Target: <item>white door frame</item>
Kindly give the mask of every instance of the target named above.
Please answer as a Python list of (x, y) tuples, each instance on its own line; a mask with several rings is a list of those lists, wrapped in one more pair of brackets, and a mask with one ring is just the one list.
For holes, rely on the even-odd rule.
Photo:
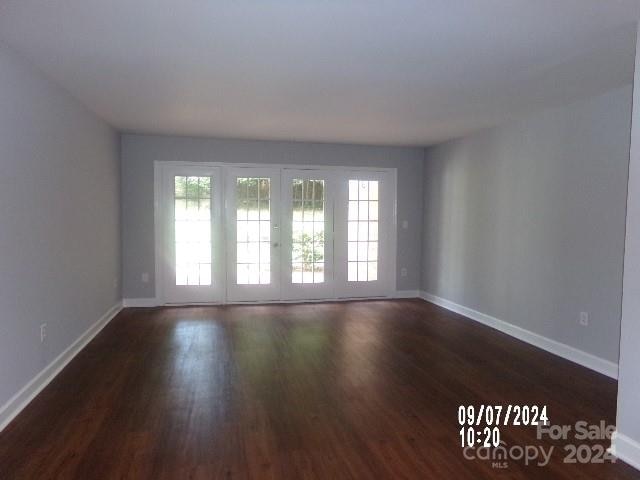
[[(335, 273), (335, 288), (336, 296), (350, 298), (371, 298), (387, 296), (389, 291), (395, 291), (396, 278), (382, 275), (383, 272), (396, 272), (396, 258), (395, 239), (397, 235), (395, 205), (395, 181), (390, 172), (354, 169), (349, 169), (346, 173), (346, 180), (377, 181), (379, 186), (378, 217), (378, 233), (377, 244), (379, 249), (377, 260), (377, 281), (349, 281), (347, 277), (348, 243), (348, 208), (337, 208), (334, 216), (335, 262), (337, 266)], [(340, 205), (349, 205), (349, 189), (348, 182), (342, 182), (335, 194), (335, 202)], [(394, 202), (390, 203), (382, 200), (388, 197), (394, 198)], [(390, 224), (394, 225), (393, 229), (386, 228)]]
[[(157, 186), (156, 204), (159, 215), (155, 215), (156, 227), (156, 287), (163, 293), (163, 303), (180, 304), (187, 302), (191, 304), (208, 303), (223, 303), (226, 297), (225, 284), (222, 267), (224, 256), (223, 249), (225, 245), (222, 235), (223, 222), (222, 205), (222, 189), (224, 181), (221, 168), (217, 166), (181, 163), (174, 165), (165, 165), (161, 170)], [(191, 176), (211, 176), (211, 205), (210, 209), (211, 219), (211, 235), (212, 255), (211, 259), (212, 269), (211, 286), (202, 287), (196, 286), (173, 286), (169, 279), (175, 277), (175, 229), (173, 223), (174, 202), (173, 191), (173, 179), (176, 175)]]
[[(160, 305), (167, 304), (164, 288), (163, 258), (167, 258), (161, 238), (163, 234), (162, 227), (163, 221), (162, 217), (163, 209), (161, 194), (164, 173), (167, 168), (184, 166), (203, 167), (218, 167), (222, 169), (221, 178), (225, 178), (227, 168), (249, 167), (254, 168), (269, 168), (334, 171), (338, 176), (342, 171), (346, 175), (351, 172), (385, 172), (391, 175), (392, 202), (393, 208), (390, 229), (395, 234), (391, 234), (389, 240), (390, 255), (389, 268), (393, 273), (389, 279), (388, 290), (384, 294), (365, 297), (354, 295), (349, 297), (335, 293), (336, 297), (319, 299), (314, 301), (346, 300), (353, 298), (393, 298), (396, 292), (397, 248), (397, 168), (338, 166), (286, 164), (245, 163), (217, 162), (154, 161), (154, 229), (155, 237), (154, 241), (155, 257), (155, 304)], [(220, 302), (202, 302), (202, 304), (251, 303), (290, 303), (303, 302), (315, 300), (289, 300), (229, 302), (225, 288)], [(226, 258), (225, 241), (221, 245), (220, 257)], [(222, 262), (222, 277), (227, 278), (226, 262)], [(225, 185), (223, 180), (221, 191), (223, 202), (226, 197)], [(223, 208), (222, 222), (224, 226), (226, 219), (225, 208)]]

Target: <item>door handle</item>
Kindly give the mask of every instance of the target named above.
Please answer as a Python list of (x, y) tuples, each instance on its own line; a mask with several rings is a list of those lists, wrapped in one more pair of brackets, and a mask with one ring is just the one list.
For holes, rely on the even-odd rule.
[(278, 242), (274, 242), (273, 245), (274, 249), (275, 248), (279, 247), (279, 243)]

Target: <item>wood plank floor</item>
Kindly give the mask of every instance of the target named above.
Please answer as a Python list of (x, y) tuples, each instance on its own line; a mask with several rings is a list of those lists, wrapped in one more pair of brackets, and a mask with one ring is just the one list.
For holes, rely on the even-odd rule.
[(639, 479), (640, 473), (623, 464), (563, 464), (565, 442), (537, 440), (534, 427), (503, 428), (503, 439), (510, 445), (555, 447), (549, 466), (524, 465), (524, 461), (509, 460), (506, 468), (493, 468), (491, 460), (466, 460), (460, 445), (457, 409), (460, 404), (546, 404), (552, 424), (574, 424), (577, 420), (615, 422), (616, 382), (421, 300), (396, 300), (316, 304), (144, 309), (128, 309), (119, 314), (0, 435), (0, 479), (109, 478), (192, 479), (231, 478), (314, 479), (476, 479), (480, 478), (601, 479)]

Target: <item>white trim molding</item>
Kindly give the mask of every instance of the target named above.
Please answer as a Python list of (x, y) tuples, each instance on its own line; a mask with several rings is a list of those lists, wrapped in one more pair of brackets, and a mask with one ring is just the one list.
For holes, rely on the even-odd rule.
[(129, 308), (179, 307), (188, 306), (194, 306), (192, 307), (205, 306), (238, 305), (257, 305), (290, 304), (320, 303), (329, 302), (341, 302), (371, 300), (386, 300), (406, 298), (420, 298), (420, 292), (416, 290), (408, 290), (406, 291), (398, 291), (394, 296), (352, 297), (335, 297), (319, 299), (298, 299), (276, 300), (241, 301), (217, 302), (197, 302), (175, 303), (162, 303), (156, 298), (139, 298), (123, 299), (123, 308)]
[(426, 292), (421, 292), (420, 297), (424, 300), (464, 316), (514, 337), (518, 339), (568, 360), (615, 379), (618, 379), (618, 364), (596, 356), (579, 349), (538, 334), (483, 313)]
[(640, 471), (640, 443), (617, 431), (612, 434), (610, 452), (616, 457), (636, 469)]
[(160, 304), (157, 298), (124, 298), (123, 301), (123, 308), (148, 308), (160, 306)]
[(19, 391), (0, 408), (0, 432), (62, 371), (62, 370), (122, 309), (122, 303), (118, 302), (113, 306), (81, 335), (65, 350), (59, 355), (43, 369)]

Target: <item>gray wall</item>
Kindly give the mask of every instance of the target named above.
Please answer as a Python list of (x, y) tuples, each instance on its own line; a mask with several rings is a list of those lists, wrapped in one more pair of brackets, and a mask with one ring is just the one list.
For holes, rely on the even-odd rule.
[[(121, 298), (117, 282), (120, 274), (118, 141), (115, 133), (68, 95), (21, 61), (6, 46), (0, 45), (0, 407), (114, 305)], [(40, 324), (47, 322), (49, 335), (44, 344), (40, 344)]]
[[(121, 146), (122, 197), (123, 293), (124, 298), (151, 298), (155, 296), (154, 272), (154, 161), (224, 162), (354, 166), (396, 167), (398, 172), (398, 223), (408, 219), (409, 229), (398, 229), (398, 259), (397, 288), (402, 291), (419, 289), (420, 279), (422, 220), (422, 183), (423, 149), (415, 148), (382, 147), (327, 144), (228, 140), (167, 136), (123, 135)], [(142, 283), (141, 274), (147, 272), (150, 276), (150, 283)], [(409, 270), (406, 277), (401, 277), (399, 273), (403, 266)]]
[(631, 143), (627, 211), (622, 314), (618, 393), (617, 432), (636, 442), (635, 449), (632, 445), (619, 445), (616, 440), (616, 450), (625, 450), (628, 456), (634, 455), (635, 465), (640, 467), (640, 451), (637, 446), (640, 442), (640, 360), (640, 38), (638, 38), (634, 87)]
[[(620, 328), (621, 288), (629, 146), (631, 85), (568, 106), (539, 111), (505, 125), (477, 133), (427, 150), (425, 164), (425, 208), (422, 289), (428, 292), (617, 363)], [(580, 311), (590, 312), (590, 326), (585, 328), (578, 325)]]

